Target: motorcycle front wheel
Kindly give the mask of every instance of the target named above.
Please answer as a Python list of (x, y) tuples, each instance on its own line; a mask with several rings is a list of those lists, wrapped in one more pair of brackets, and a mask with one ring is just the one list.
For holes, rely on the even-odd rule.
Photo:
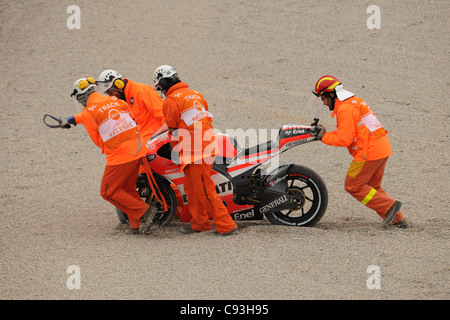
[(309, 168), (298, 165), (293, 165), (289, 170), (285, 179), (288, 187), (288, 193), (295, 196), (299, 199), (298, 204), (294, 209), (283, 210), (278, 212), (266, 213), (265, 216), (272, 224), (283, 225), (313, 227), (319, 222), (325, 213), (328, 202), (328, 194), (326, 186), (322, 178), (316, 172)]
[[(168, 211), (158, 211), (153, 220), (153, 224), (161, 225), (165, 226), (170, 225), (177, 211), (177, 199), (174, 191), (167, 180), (159, 176), (155, 175), (155, 179), (164, 198), (167, 203)], [(148, 203), (152, 203), (158, 206), (159, 205), (155, 203), (156, 199), (152, 193), (148, 180), (145, 174), (141, 174), (143, 175), (139, 175), (136, 185), (137, 185), (137, 189), (141, 197), (144, 201)], [(117, 208), (116, 209), (116, 213), (119, 220), (122, 224), (130, 224), (127, 216), (124, 212)]]

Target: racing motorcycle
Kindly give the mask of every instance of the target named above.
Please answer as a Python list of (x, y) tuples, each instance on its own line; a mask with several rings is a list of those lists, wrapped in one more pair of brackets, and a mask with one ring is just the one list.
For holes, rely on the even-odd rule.
[[(318, 223), (325, 213), (328, 202), (328, 194), (326, 186), (319, 174), (307, 167), (291, 163), (267, 167), (267, 162), (282, 153), (294, 147), (317, 140), (312, 128), (318, 125), (319, 118), (315, 118), (311, 126), (295, 125), (282, 125), (275, 139), (247, 148), (242, 148), (235, 137), (223, 133), (216, 134), (217, 152), (211, 176), (216, 185), (216, 190), (234, 221), (263, 220), (265, 216), (271, 223), (280, 225), (312, 227)], [(150, 139), (148, 143), (149, 149), (143, 162), (146, 172), (139, 175), (136, 185), (142, 199), (156, 206), (158, 210), (153, 223), (161, 225), (169, 225), (176, 215), (181, 215), (181, 221), (190, 221), (187, 196), (184, 191), (184, 174), (174, 158), (167, 130)], [(125, 213), (116, 208), (117, 215), (121, 223), (128, 224), (128, 219)]]

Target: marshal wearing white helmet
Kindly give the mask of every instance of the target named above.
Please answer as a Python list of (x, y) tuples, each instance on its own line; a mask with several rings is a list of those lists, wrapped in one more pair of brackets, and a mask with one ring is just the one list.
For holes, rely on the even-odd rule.
[(89, 77), (85, 78), (81, 78), (76, 81), (75, 82), (73, 86), (73, 90), (71, 94), (71, 97), (73, 97), (75, 106), (79, 106), (80, 104), (83, 109), (86, 105), (88, 98), (92, 92), (94, 92), (96, 87), (95, 82), (95, 81), (92, 77)]
[(160, 65), (154, 72), (153, 79), (155, 90), (162, 92), (160, 93), (164, 95), (165, 95), (168, 89), (175, 84), (179, 82), (180, 82), (177, 71), (172, 67), (168, 65)]
[(116, 71), (111, 69), (107, 69), (102, 72), (99, 76), (96, 82), (97, 88), (96, 90), (100, 93), (105, 94), (111, 89), (115, 89), (122, 90), (124, 86), (122, 75)]

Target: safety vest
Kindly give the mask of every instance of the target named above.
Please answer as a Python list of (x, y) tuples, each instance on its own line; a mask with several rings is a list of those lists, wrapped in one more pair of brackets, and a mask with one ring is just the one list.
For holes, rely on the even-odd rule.
[(355, 97), (356, 99), (355, 105), (360, 111), (360, 120), (357, 127), (364, 125), (369, 130), (369, 134), (371, 134), (377, 139), (381, 138), (387, 134), (387, 132), (382, 125), (366, 102), (359, 98)]
[[(212, 114), (208, 111), (208, 106), (206, 101), (202, 95), (197, 91), (189, 89), (188, 85), (183, 82), (180, 82), (169, 89), (164, 103), (167, 104), (174, 100), (173, 106), (179, 110), (179, 119), (174, 119), (178, 124), (178, 132), (173, 135), (173, 137), (178, 134), (180, 155), (182, 168), (186, 164), (193, 163), (197, 160), (211, 157), (215, 155), (215, 136), (212, 124), (213, 118)], [(167, 110), (166, 121), (171, 121), (173, 117), (170, 110)], [(187, 133), (191, 136), (185, 141), (184, 135)]]
[(128, 105), (124, 102), (115, 97), (105, 96), (95, 92), (90, 96), (86, 107), (90, 115), (98, 126), (99, 133), (107, 149), (111, 149), (115, 148), (125, 142), (134, 138), (139, 137), (139, 131), (135, 121), (131, 117), (129, 113)]
[[(329, 145), (340, 146), (345, 146), (353, 157), (355, 161), (368, 161), (381, 159), (389, 156), (393, 153), (387, 136), (387, 132), (382, 125), (366, 102), (355, 96), (353, 96), (342, 101), (336, 99), (334, 111), (331, 116), (334, 117), (336, 114), (338, 130), (325, 134), (321, 141)], [(351, 137), (352, 141), (346, 141)], [(350, 121), (354, 125), (349, 125)]]
[(377, 118), (367, 103), (363, 100), (355, 96), (354, 96), (346, 100), (359, 109), (359, 121), (357, 125), (357, 135), (356, 140), (358, 139), (362, 140), (362, 160), (369, 160), (368, 156), (369, 144), (369, 138), (371, 137), (377, 140), (387, 135), (387, 131), (383, 127), (381, 123)]

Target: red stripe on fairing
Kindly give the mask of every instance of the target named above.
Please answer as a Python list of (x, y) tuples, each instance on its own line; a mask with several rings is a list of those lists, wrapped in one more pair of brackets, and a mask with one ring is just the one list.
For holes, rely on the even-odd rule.
[(289, 142), (301, 140), (307, 138), (311, 136), (310, 133), (299, 136), (295, 136), (288, 138), (283, 138), (280, 142), (280, 144), (278, 148), (270, 150), (263, 151), (259, 153), (245, 156), (243, 157), (239, 157), (239, 159), (246, 159), (254, 157), (257, 157), (268, 154), (277, 153), (282, 146)]
[(254, 157), (259, 157), (259, 156), (273, 153), (278, 152), (279, 149), (278, 148), (276, 149), (263, 151), (259, 153), (245, 156), (243, 157), (239, 157), (239, 159), (246, 159)]

